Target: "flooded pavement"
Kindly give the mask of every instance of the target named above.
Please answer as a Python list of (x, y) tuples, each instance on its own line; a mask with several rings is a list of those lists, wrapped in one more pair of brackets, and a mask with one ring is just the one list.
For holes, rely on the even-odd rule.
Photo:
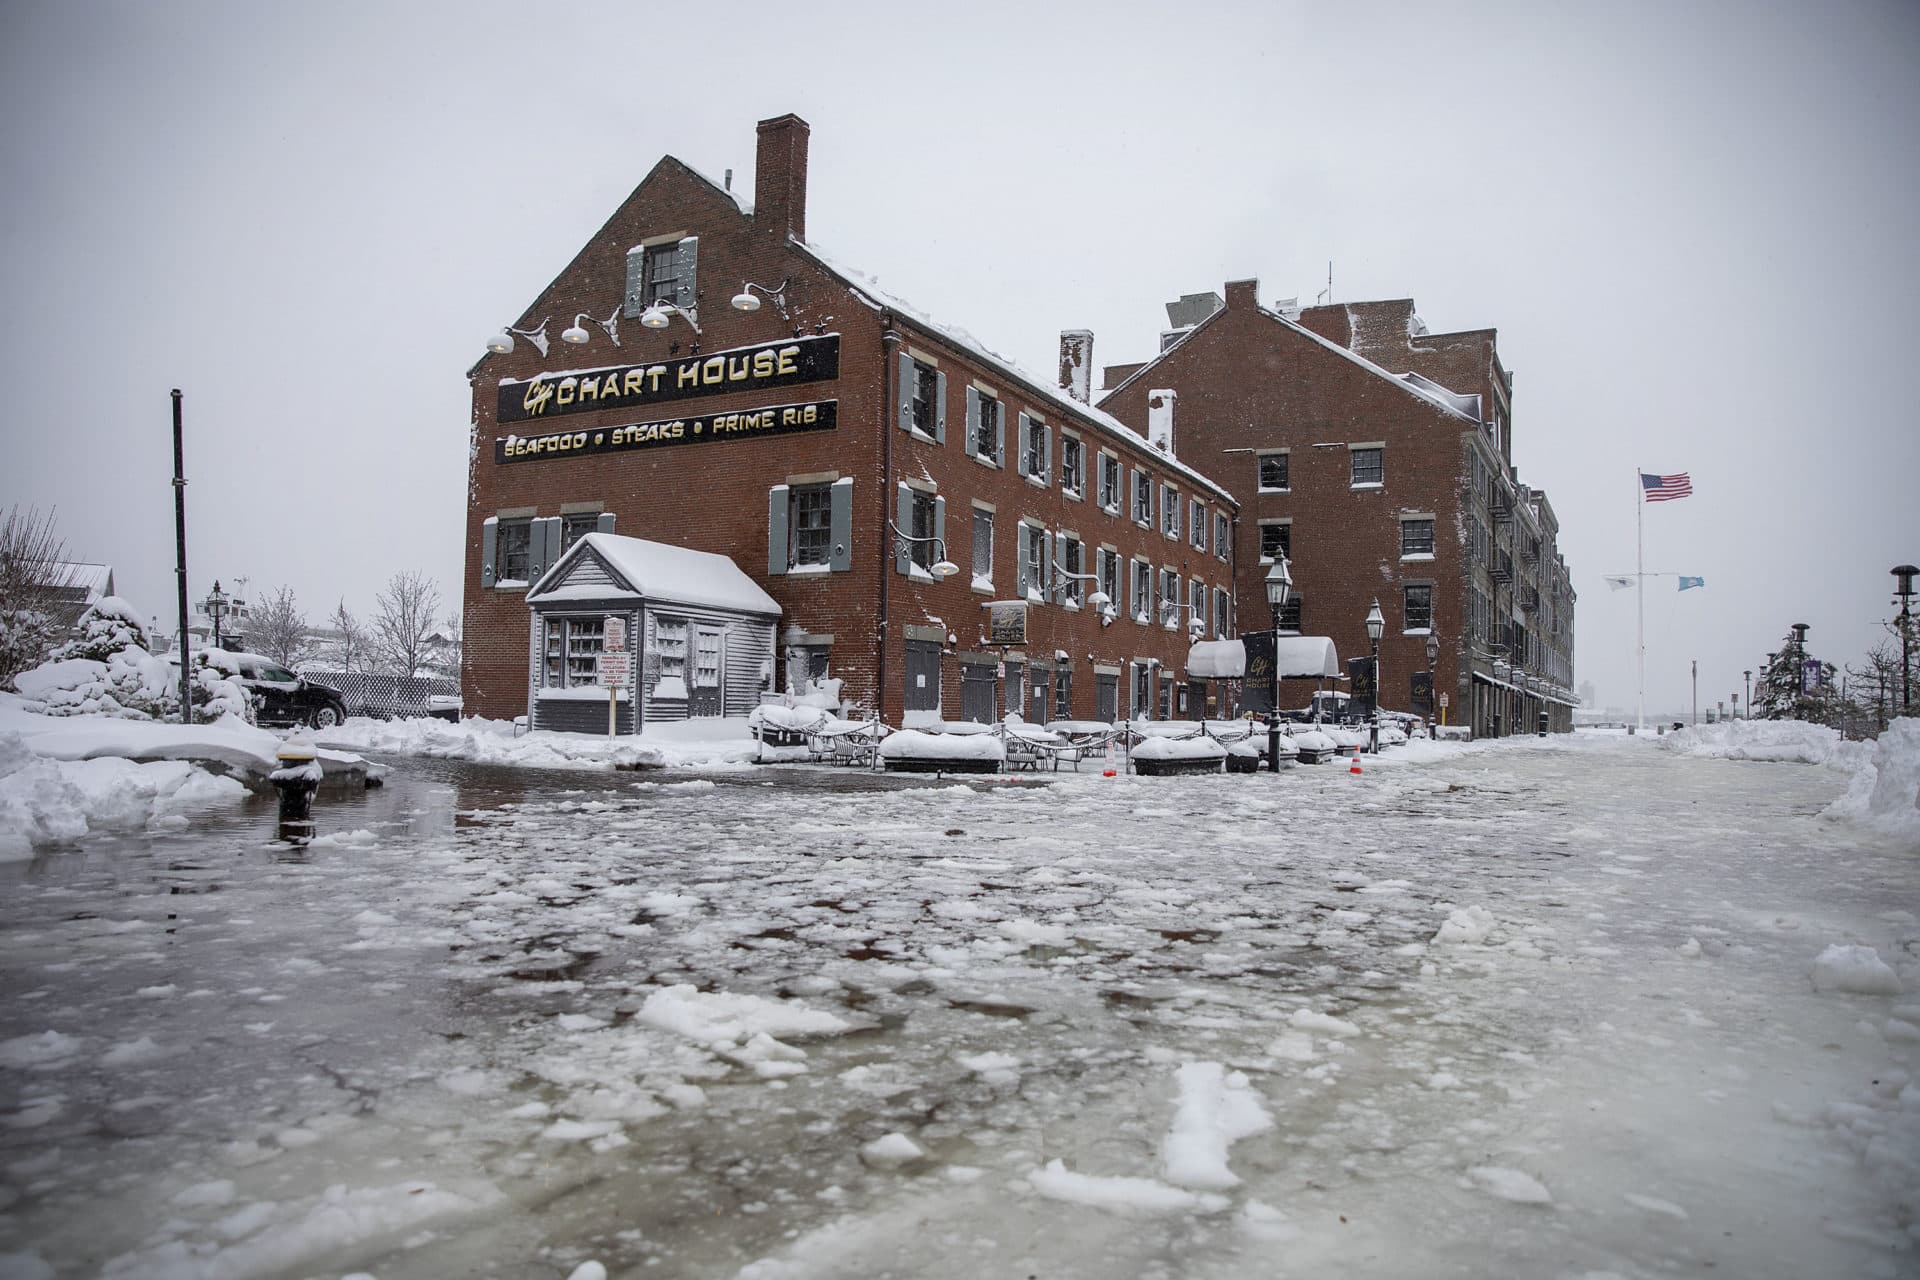
[(388, 788), (316, 804), (322, 838), (299, 850), (273, 840), (271, 800), (175, 833), (102, 840), (0, 868), (0, 1253), (30, 1251), (66, 1276), (555, 1275), (596, 1257), (616, 1276), (1035, 1275), (1897, 1274), (1910, 1263), (1911, 1190), (1890, 1189), (1883, 1153), (1913, 1131), (1892, 1073), (1912, 1070), (1913, 1045), (1889, 1033), (1902, 999), (1812, 993), (1804, 971), (1827, 942), (1858, 941), (1913, 962), (1913, 855), (1816, 819), (1842, 780), (1819, 769), (1675, 759), (1642, 742), (1554, 742), (1370, 772), (1300, 767), (1278, 778), (1112, 779), (1073, 774), (1015, 787), (791, 768), (643, 775), (398, 760)]

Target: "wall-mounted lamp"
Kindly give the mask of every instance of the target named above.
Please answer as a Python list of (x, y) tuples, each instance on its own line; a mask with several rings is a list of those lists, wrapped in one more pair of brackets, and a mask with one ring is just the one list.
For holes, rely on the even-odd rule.
[(1197, 641), (1204, 636), (1205, 624), (1197, 612), (1199, 606), (1166, 601), (1161, 604), (1161, 617), (1164, 624), (1170, 625), (1176, 621), (1179, 612), (1184, 611), (1189, 613), (1188, 631), (1191, 639)]
[(489, 338), (485, 344), (488, 351), (497, 354), (511, 353), (515, 349), (514, 334), (526, 338), (544, 358), (548, 350), (548, 340), (546, 332), (550, 320), (544, 319), (536, 330), (513, 328), (502, 329)]
[(890, 519), (885, 525), (898, 537), (912, 544), (933, 544), (934, 553), (939, 557), (930, 567), (931, 572), (938, 577), (947, 578), (958, 574), (960, 570), (958, 565), (947, 559), (944, 540), (935, 536), (916, 537), (900, 530)]
[(667, 328), (675, 315), (682, 317), (693, 329), (697, 338), (702, 335), (693, 308), (683, 308), (664, 301), (655, 301), (641, 313), (640, 320), (642, 326), (650, 329), (659, 330)]
[(731, 299), (731, 307), (744, 312), (758, 311), (762, 303), (755, 293), (762, 294), (773, 304), (782, 320), (790, 320), (784, 296), (789, 280), (784, 279), (779, 286), (771, 290), (751, 282), (744, 282), (741, 292)]
[(590, 334), (583, 326), (582, 321), (592, 319), (604, 331), (616, 347), (620, 345), (617, 329), (620, 311), (617, 307), (605, 321), (599, 320), (588, 313), (577, 313), (572, 325), (562, 332), (561, 337), (562, 341), (574, 345), (585, 345), (590, 339)]
[[(1103, 590), (1097, 588), (1086, 597), (1087, 606), (1097, 611), (1105, 610), (1110, 603), (1110, 599)], [(1061, 578), (1076, 581), (1098, 581), (1099, 574), (1080, 574), (1057, 568), (1056, 573)]]

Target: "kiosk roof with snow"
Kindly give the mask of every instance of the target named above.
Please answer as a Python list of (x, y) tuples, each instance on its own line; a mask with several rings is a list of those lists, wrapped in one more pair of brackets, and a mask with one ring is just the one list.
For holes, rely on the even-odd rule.
[(623, 599), (706, 607), (752, 616), (779, 617), (781, 606), (727, 556), (632, 537), (596, 532), (581, 536), (529, 590), (526, 598), (529, 606), (573, 600), (619, 601)]
[[(1337, 677), (1341, 674), (1335, 646), (1330, 638), (1317, 636), (1281, 636), (1276, 638), (1276, 657), (1280, 677), (1299, 678)], [(1188, 676), (1198, 679), (1219, 679), (1242, 678), (1246, 672), (1246, 655), (1243, 641), (1237, 639), (1196, 642), (1190, 650), (1187, 665)]]

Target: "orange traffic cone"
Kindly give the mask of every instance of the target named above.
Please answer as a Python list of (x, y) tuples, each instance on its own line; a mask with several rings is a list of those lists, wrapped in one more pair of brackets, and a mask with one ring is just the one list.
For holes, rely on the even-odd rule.
[(1361, 775), (1363, 771), (1360, 761), (1360, 751), (1356, 744), (1353, 755), (1349, 771), (1350, 775)]

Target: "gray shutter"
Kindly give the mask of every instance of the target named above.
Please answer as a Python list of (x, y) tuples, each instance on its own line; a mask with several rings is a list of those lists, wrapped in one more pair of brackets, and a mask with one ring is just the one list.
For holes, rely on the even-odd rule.
[(494, 587), (497, 578), (496, 567), (498, 540), (498, 518), (490, 517), (483, 522), (482, 532), (481, 565), (481, 581), (483, 587)]
[(1042, 532), (1042, 566), (1043, 580), (1041, 587), (1043, 598), (1050, 601), (1056, 601), (1059, 582), (1057, 571), (1056, 550), (1057, 540), (1053, 532)]
[(549, 570), (557, 563), (561, 552), (563, 520), (558, 516), (547, 518), (546, 525), (546, 566)]
[(609, 512), (601, 512), (597, 517), (596, 532), (604, 534), (613, 534), (615, 530), (616, 514)]
[(645, 308), (644, 294), (646, 250), (642, 247), (636, 246), (628, 251), (624, 312), (627, 317), (637, 317)]
[(912, 430), (913, 373), (915, 361), (903, 351), (898, 358), (898, 389), (899, 403), (898, 418), (900, 430)]
[(1029, 415), (1023, 411), (1018, 416), (1018, 429), (1015, 449), (1018, 474), (1025, 477), (1028, 473), (1027, 456), (1027, 441), (1029, 437), (1030, 425)]
[(952, 553), (945, 540), (945, 510), (946, 506), (944, 497), (935, 495), (933, 507), (933, 527), (931, 532), (937, 540), (933, 547), (935, 554), (935, 564), (940, 559), (953, 560)]
[(911, 529), (911, 490), (903, 483), (897, 486), (895, 526), (900, 535), (895, 538), (896, 571), (902, 574), (910, 574), (912, 562), (912, 544), (906, 538)]
[(830, 535), (832, 542), (830, 554), (830, 570), (837, 572), (851, 570), (851, 501), (853, 486), (853, 479), (847, 478), (834, 483), (830, 490)]
[(996, 410), (995, 425), (995, 463), (1004, 466), (1005, 452), (1005, 418), (1004, 407)]
[(1042, 448), (1042, 479), (1051, 484), (1053, 476), (1053, 436), (1051, 427), (1044, 426), (1040, 428)]
[(783, 484), (770, 487), (768, 514), (768, 573), (775, 576), (784, 575), (788, 570), (790, 487)]
[(1017, 524), (1016, 553), (1016, 593), (1021, 599), (1025, 599), (1029, 588), (1029, 539), (1034, 532), (1026, 523)]
[(981, 410), (981, 398), (977, 389), (969, 385), (966, 389), (966, 425), (964, 447), (967, 454), (974, 457), (977, 453), (977, 441)]
[(1068, 568), (1066, 555), (1068, 538), (1059, 535), (1056, 539), (1056, 558), (1054, 563), (1056, 574), (1056, 599), (1062, 602), (1072, 598), (1072, 589), (1075, 584), (1073, 580), (1066, 575), (1072, 571)]
[(1130, 518), (1137, 512), (1139, 505), (1139, 498), (1142, 479), (1141, 474), (1137, 469), (1129, 469), (1131, 484), (1129, 499), (1128, 514)]
[(697, 304), (697, 237), (688, 237), (681, 240), (677, 247), (677, 273), (675, 305), (684, 310), (695, 309)]
[(946, 413), (946, 375), (942, 372), (935, 370), (934, 435), (936, 442), (944, 444), (945, 439)]

